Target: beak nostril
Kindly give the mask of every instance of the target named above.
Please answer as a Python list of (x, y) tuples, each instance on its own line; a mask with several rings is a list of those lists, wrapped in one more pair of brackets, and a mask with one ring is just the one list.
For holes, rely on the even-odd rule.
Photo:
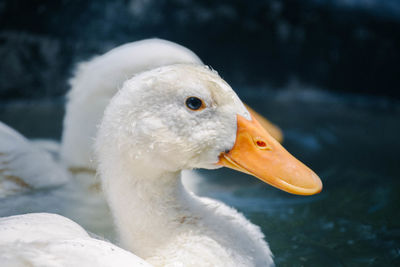
[(271, 149), (266, 142), (259, 137), (255, 137), (257, 138), (254, 138), (254, 142), (256, 146), (260, 149), (265, 150), (271, 150)]
[(265, 147), (266, 145), (267, 144), (263, 141), (258, 140), (256, 143), (259, 147)]

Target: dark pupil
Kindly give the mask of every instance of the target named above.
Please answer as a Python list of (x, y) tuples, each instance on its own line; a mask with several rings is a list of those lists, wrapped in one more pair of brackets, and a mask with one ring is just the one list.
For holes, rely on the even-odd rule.
[(199, 98), (195, 97), (189, 97), (186, 101), (186, 103), (187, 107), (193, 110), (197, 110), (198, 109), (202, 106), (202, 102)]

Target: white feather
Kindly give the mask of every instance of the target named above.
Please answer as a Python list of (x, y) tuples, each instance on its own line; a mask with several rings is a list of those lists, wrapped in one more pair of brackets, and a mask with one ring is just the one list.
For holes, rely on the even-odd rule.
[(27, 139), (6, 125), (0, 122), (0, 198), (17, 193), (26, 191), (32, 188), (36, 189), (55, 186), (65, 183), (68, 179), (68, 173), (58, 164), (54, 160), (48, 152), (38, 147), (33, 146)]
[(105, 241), (91, 238), (84, 229), (72, 221), (64, 217), (55, 214), (41, 213), (13, 216), (0, 219), (0, 261), (2, 267), (55, 267), (76, 266), (89, 267), (93, 266), (104, 267), (116, 266), (123, 267), (145, 267), (152, 266), (147, 263), (133, 254)]

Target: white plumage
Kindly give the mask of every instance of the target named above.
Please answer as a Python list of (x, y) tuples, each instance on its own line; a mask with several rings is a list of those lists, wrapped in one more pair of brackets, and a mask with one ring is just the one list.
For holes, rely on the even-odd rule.
[(63, 184), (68, 181), (68, 173), (58, 164), (54, 160), (48, 152), (38, 147), (34, 146), (31, 142), (15, 131), (6, 125), (0, 122), (0, 198), (20, 192), (25, 192), (33, 188), (37, 189), (55, 186)]
[[(156, 266), (268, 266), (273, 264), (271, 253), (259, 228), (248, 221), (234, 210), (215, 200), (200, 198), (189, 192), (182, 186), (180, 173), (182, 169), (203, 168), (215, 168), (220, 153), (232, 147), (236, 136), (236, 114), (249, 118), (248, 112), (232, 90), (216, 73), (200, 65), (170, 65), (176, 63), (202, 63), (191, 51), (172, 43), (154, 39), (120, 47), (79, 67), (68, 96), (67, 112), (65, 120), (61, 154), (66, 165), (71, 168), (91, 169), (97, 164), (91, 146), (104, 109), (108, 105), (97, 139), (96, 145), (103, 187), (116, 222), (122, 246)], [(116, 266), (112, 257), (121, 257), (121, 266), (129, 261), (138, 262), (137, 257), (110, 244), (88, 237), (79, 226), (64, 218), (60, 218), (55, 215), (31, 215), (21, 217), (7, 218), (2, 220), (3, 233), (15, 219), (28, 225), (34, 218), (53, 225), (56, 233), (64, 233), (65, 225), (72, 224), (80, 234), (65, 232), (70, 239), (43, 233), (42, 238), (33, 241), (29, 231), (22, 235), (12, 232), (7, 233), (20, 237), (1, 243), (0, 259), (18, 265), (34, 255), (41, 255), (42, 262), (28, 262), (35, 266), (73, 266), (72, 261), (81, 262), (80, 266), (94, 266), (90, 259), (97, 260), (96, 253), (106, 256), (99, 266)], [(185, 107), (185, 99), (190, 96), (200, 97), (208, 108), (196, 114)], [(109, 262), (105, 253), (109, 249), (116, 248), (117, 252), (111, 254)], [(32, 174), (22, 174), (23, 181), (30, 181)], [(124, 83), (126, 79), (139, 72), (150, 69), (154, 70), (142, 72)], [(55, 164), (51, 157), (45, 160)], [(164, 64), (169, 66), (153, 69)]]
[[(156, 266), (166, 266), (180, 263), (184, 266), (267, 266), (272, 264), (271, 254), (259, 228), (253, 225), (240, 214), (217, 201), (198, 197), (187, 191), (182, 184), (180, 175), (181, 169), (204, 168), (217, 168), (218, 157), (221, 152), (233, 147), (236, 137), (236, 116), (239, 114), (250, 119), (248, 112), (231, 88), (214, 72), (200, 65), (172, 65), (144, 72), (127, 81), (108, 106), (99, 129), (96, 145), (99, 164), (99, 173), (102, 179), (103, 188), (114, 217), (122, 244), (126, 248)], [(190, 96), (196, 96), (204, 101), (206, 108), (199, 112), (189, 110), (185, 105), (185, 99)]]
[(96, 135), (96, 127), (100, 122), (104, 111), (110, 100), (122, 86), (125, 81), (140, 72), (156, 68), (157, 67), (179, 63), (189, 63), (202, 64), (201, 60), (190, 50), (175, 43), (159, 39), (148, 39), (146, 40), (125, 44), (110, 51), (87, 62), (81, 63), (76, 70), (74, 77), (70, 80), (71, 88), (67, 96), (66, 114), (64, 120), (61, 148), (61, 157), (68, 167), (75, 169), (96, 169), (93, 165), (93, 155), (92, 151), (94, 138)]
[(112, 266), (127, 267), (152, 266), (147, 263), (133, 254), (118, 247), (110, 243), (97, 239), (91, 238), (84, 229), (72, 221), (64, 217), (55, 214), (41, 213), (33, 213), (29, 214), (0, 218), (0, 258), (1, 266), (8, 267), (15, 267), (36, 266), (44, 267), (79, 266), (88, 266), (108, 267)]

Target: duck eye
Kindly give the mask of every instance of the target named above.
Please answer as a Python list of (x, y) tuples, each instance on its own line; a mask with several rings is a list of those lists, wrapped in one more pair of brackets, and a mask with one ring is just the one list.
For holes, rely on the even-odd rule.
[(201, 110), (205, 108), (205, 104), (204, 103), (200, 98), (196, 97), (188, 97), (185, 102), (186, 105), (189, 109), (199, 111), (197, 110)]

